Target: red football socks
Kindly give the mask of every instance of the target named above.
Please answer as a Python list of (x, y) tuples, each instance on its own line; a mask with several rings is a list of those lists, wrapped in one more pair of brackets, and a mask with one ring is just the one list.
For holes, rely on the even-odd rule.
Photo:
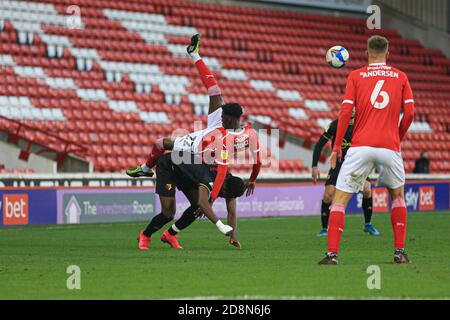
[(164, 153), (165, 151), (163, 143), (163, 139), (161, 138), (162, 139), (158, 139), (152, 147), (150, 154), (149, 154), (147, 159), (146, 164), (148, 168), (153, 168), (157, 163), (159, 159)]
[(208, 91), (209, 96), (219, 95), (221, 94), (219, 86), (218, 86), (214, 76), (210, 69), (205, 64), (202, 59), (199, 59), (199, 60), (195, 62), (195, 65), (201, 78), (202, 82)]
[(406, 233), (407, 215), (407, 211), (405, 203), (402, 198), (398, 198), (393, 201), (392, 205), (391, 220), (392, 225), (394, 234), (394, 243), (395, 249), (403, 249), (405, 244)]
[(333, 253), (337, 253), (338, 251), (342, 233), (344, 229), (345, 223), (345, 206), (337, 204), (332, 204), (331, 210), (329, 218), (328, 237), (328, 252)]

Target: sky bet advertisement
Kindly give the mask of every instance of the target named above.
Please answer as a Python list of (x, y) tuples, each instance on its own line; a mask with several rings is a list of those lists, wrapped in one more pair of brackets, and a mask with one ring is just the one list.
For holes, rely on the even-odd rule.
[[(449, 181), (437, 182), (430, 182), (423, 181), (416, 183), (407, 183), (405, 186), (405, 201), (408, 211), (444, 211), (449, 210)], [(373, 186), (372, 190), (373, 206), (373, 210), (374, 214), (379, 213), (384, 213), (389, 212), (390, 204), (389, 194), (386, 188)], [(353, 197), (347, 209), (347, 213), (357, 213), (362, 212), (362, 194), (358, 194)]]
[[(0, 188), (0, 211), (2, 215), (0, 226), (20, 226), (44, 224), (73, 224), (99, 222), (144, 221), (150, 220), (158, 210), (157, 205), (158, 201), (153, 188), (130, 188), (126, 189), (114, 188), (109, 189), (81, 188), (77, 189), (63, 188), (57, 189), (21, 188)], [(283, 205), (270, 206), (270, 210), (263, 210), (260, 205), (238, 205), (238, 217), (246, 217), (312, 215), (319, 215), (321, 198), (324, 186), (297, 185), (268, 185), (260, 184), (255, 191), (255, 195), (250, 199), (257, 200), (259, 194), (269, 204), (275, 201), (279, 204), (286, 203), (291, 210), (286, 211)], [(418, 211), (449, 211), (449, 181), (409, 182), (405, 187), (405, 201), (409, 212)], [(390, 201), (388, 191), (383, 187), (373, 186), (373, 214), (390, 212)], [(362, 212), (362, 194), (357, 194), (352, 198), (346, 212), (350, 214), (357, 214)], [(302, 206), (295, 209), (290, 205), (295, 202)], [(284, 202), (280, 202), (281, 196)]]

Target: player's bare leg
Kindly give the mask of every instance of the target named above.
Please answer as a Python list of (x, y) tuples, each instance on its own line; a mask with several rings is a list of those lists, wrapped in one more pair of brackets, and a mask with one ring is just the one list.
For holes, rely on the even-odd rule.
[(346, 207), (352, 196), (352, 194), (336, 189), (334, 198), (330, 214), (328, 232), (328, 251), (325, 258), (320, 261), (319, 264), (324, 265), (338, 265), (338, 254), (339, 246), (342, 234), (345, 224), (345, 211)]
[(363, 230), (371, 235), (376, 236), (380, 236), (380, 234), (378, 230), (373, 226), (371, 222), (372, 214), (372, 191), (371, 184), (370, 182), (366, 180), (364, 184), (363, 193), (363, 197), (362, 206), (364, 213), (364, 217), (365, 221), (364, 228)]
[(174, 145), (174, 141), (172, 137), (159, 138), (152, 146), (151, 151), (147, 158), (146, 163), (137, 166), (132, 168), (129, 168), (126, 172), (127, 175), (134, 178), (139, 177), (152, 177), (154, 174), (153, 168), (156, 164), (161, 156), (163, 155), (165, 151), (172, 150)]
[(176, 202), (174, 197), (160, 197), (160, 201), (162, 210), (161, 213), (153, 217), (151, 221), (146, 228), (146, 229), (140, 232), (138, 239), (138, 248), (141, 250), (147, 250), (149, 247), (151, 241), (151, 237), (153, 233), (159, 230), (166, 224), (174, 218), (176, 210)]
[(404, 186), (396, 189), (388, 189), (389, 191), (392, 202), (391, 223), (393, 228), (394, 238), (394, 262), (398, 264), (409, 263), (410, 261), (404, 249), (405, 245), (406, 234), (407, 220), (407, 212), (406, 205), (404, 199)]

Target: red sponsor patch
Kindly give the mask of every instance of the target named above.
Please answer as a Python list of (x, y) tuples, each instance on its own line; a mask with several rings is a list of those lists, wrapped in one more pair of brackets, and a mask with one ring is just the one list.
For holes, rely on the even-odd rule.
[(423, 186), (419, 188), (419, 210), (424, 211), (434, 210), (435, 208), (435, 187), (433, 186)]
[(21, 225), (28, 224), (29, 217), (28, 212), (29, 205), (28, 200), (28, 194), (4, 194), (2, 203), (3, 219), (3, 225)]
[(389, 196), (388, 191), (384, 188), (373, 188), (372, 190), (373, 208), (373, 212), (388, 212), (389, 208)]

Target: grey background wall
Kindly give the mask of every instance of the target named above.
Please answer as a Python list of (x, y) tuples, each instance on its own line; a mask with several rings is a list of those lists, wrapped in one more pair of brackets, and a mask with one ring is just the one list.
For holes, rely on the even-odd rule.
[(450, 0), (378, 0), (379, 3), (396, 10), (406, 15), (420, 20), (424, 23), (446, 32), (450, 31), (450, 22), (449, 20)]
[(425, 47), (441, 49), (446, 56), (450, 58), (450, 0), (375, 0), (374, 4), (379, 5), (381, 9), (381, 16), (382, 28), (398, 29), (403, 37), (415, 39), (419, 40)]

